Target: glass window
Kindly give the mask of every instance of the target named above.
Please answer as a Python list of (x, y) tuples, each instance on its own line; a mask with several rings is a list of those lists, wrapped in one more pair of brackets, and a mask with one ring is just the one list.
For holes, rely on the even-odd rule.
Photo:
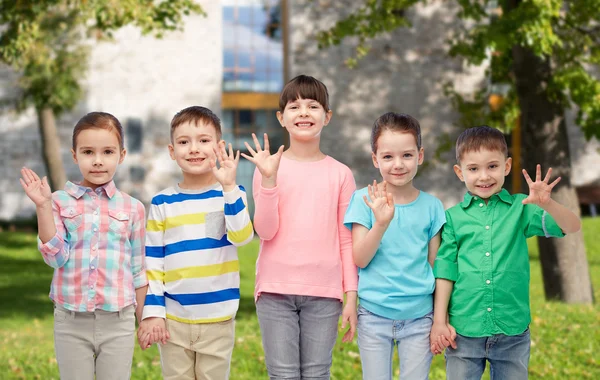
[(281, 27), (281, 9), (280, 0), (223, 0), (223, 7), (223, 90), (227, 92), (279, 92), (283, 84), (283, 51)]

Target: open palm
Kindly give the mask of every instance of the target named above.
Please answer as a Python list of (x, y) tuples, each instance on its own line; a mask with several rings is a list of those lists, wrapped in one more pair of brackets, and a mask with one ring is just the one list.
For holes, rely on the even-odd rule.
[(37, 207), (48, 203), (51, 201), (52, 193), (46, 177), (42, 179), (33, 171), (29, 168), (23, 167), (21, 170), (21, 175), (20, 182), (28, 197), (34, 202)]
[(375, 180), (372, 185), (368, 185), (368, 192), (370, 200), (364, 195), (363, 198), (368, 207), (373, 211), (376, 221), (386, 226), (388, 225), (394, 216), (395, 208), (392, 194), (387, 192), (387, 183), (384, 181), (379, 188)]
[(239, 149), (234, 156), (232, 146), (230, 143), (227, 151), (225, 141), (221, 140), (218, 145), (214, 150), (215, 155), (218, 160), (219, 165), (218, 169), (214, 159), (210, 162), (213, 173), (218, 181), (223, 187), (223, 188), (235, 185), (236, 181), (236, 172), (240, 154)]
[(264, 148), (263, 150), (255, 134), (253, 132), (252, 136), (255, 146), (256, 151), (245, 141), (245, 145), (251, 155), (251, 156), (242, 153), (242, 156), (255, 164), (263, 177), (270, 178), (277, 174), (284, 147), (282, 145), (275, 154), (270, 154), (270, 147), (267, 133), (264, 134)]
[(551, 179), (552, 168), (549, 169), (544, 179), (541, 181), (541, 165), (538, 164), (536, 168), (536, 179), (534, 183), (524, 168), (523, 170), (523, 174), (529, 187), (529, 194), (527, 198), (523, 200), (522, 204), (534, 204), (540, 206), (547, 204), (551, 198), (551, 191), (561, 179), (561, 177), (559, 177), (551, 183), (549, 183), (550, 177)]

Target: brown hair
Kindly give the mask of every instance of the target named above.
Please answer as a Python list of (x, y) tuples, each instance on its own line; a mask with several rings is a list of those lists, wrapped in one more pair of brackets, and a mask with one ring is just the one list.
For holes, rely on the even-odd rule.
[(329, 104), (329, 96), (327, 88), (322, 82), (311, 76), (303, 75), (299, 75), (288, 82), (283, 89), (279, 98), (279, 111), (283, 112), (287, 104), (301, 98), (306, 99), (313, 99), (320, 103), (326, 112), (330, 111)]
[(77, 140), (78, 135), (84, 130), (91, 129), (104, 129), (109, 131), (113, 131), (116, 133), (119, 143), (120, 150), (124, 149), (124, 144), (123, 127), (117, 118), (111, 114), (103, 112), (90, 112), (81, 118), (74, 127), (72, 138), (72, 146), (73, 150), (76, 150)]
[(459, 164), (462, 157), (466, 153), (483, 149), (494, 151), (499, 151), (506, 157), (508, 157), (508, 150), (506, 140), (502, 132), (494, 128), (484, 125), (467, 129), (460, 134), (456, 143), (456, 159)]
[(172, 142), (174, 130), (180, 125), (186, 123), (194, 123), (196, 126), (200, 122), (213, 125), (216, 131), (217, 138), (220, 140), (222, 135), (220, 119), (208, 108), (200, 106), (190, 106), (176, 113), (171, 122), (170, 135)]
[(387, 112), (376, 119), (372, 128), (371, 137), (371, 146), (373, 154), (377, 152), (377, 142), (382, 132), (386, 130), (408, 133), (412, 134), (415, 138), (416, 144), (419, 150), (421, 147), (421, 132), (420, 125), (417, 119), (407, 114), (391, 112)]

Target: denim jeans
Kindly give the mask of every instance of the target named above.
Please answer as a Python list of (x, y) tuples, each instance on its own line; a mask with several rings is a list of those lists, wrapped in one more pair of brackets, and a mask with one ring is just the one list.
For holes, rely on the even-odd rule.
[(256, 304), (257, 314), (261, 331), (263, 346), (268, 373), (271, 380), (288, 379), (309, 379), (328, 380), (330, 376), (330, 369), (332, 362), (332, 355), (338, 332), (337, 328), (342, 309), (342, 303), (337, 299), (320, 297), (261, 293)]
[(358, 310), (358, 340), (364, 380), (392, 380), (392, 362), (394, 347), (397, 346), (400, 363), (400, 379), (428, 379), (432, 356), (429, 343), (429, 336), (433, 320), (433, 312), (419, 318), (404, 320), (393, 320), (376, 315), (359, 305)]
[(457, 335), (456, 341), (457, 349), (448, 348), (445, 352), (447, 380), (480, 380), (486, 365), (486, 359), (490, 364), (490, 380), (526, 380), (528, 376), (528, 365), (530, 353), (530, 333), (528, 329), (520, 335), (510, 336), (499, 334), (489, 337), (473, 338)]

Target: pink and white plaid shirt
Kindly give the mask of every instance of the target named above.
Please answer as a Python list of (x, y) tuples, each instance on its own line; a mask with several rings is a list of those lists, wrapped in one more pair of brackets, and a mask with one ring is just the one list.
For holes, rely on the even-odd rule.
[(109, 311), (117, 311), (135, 303), (135, 289), (147, 285), (144, 254), (145, 220), (145, 209), (140, 201), (118, 190), (113, 181), (95, 190), (67, 182), (63, 191), (55, 191), (52, 196), (53, 210), (57, 233), (51, 240), (44, 244), (38, 239), (38, 247), (46, 263), (55, 269), (51, 286), (50, 297), (55, 303), (69, 310), (83, 312), (98, 309)]

